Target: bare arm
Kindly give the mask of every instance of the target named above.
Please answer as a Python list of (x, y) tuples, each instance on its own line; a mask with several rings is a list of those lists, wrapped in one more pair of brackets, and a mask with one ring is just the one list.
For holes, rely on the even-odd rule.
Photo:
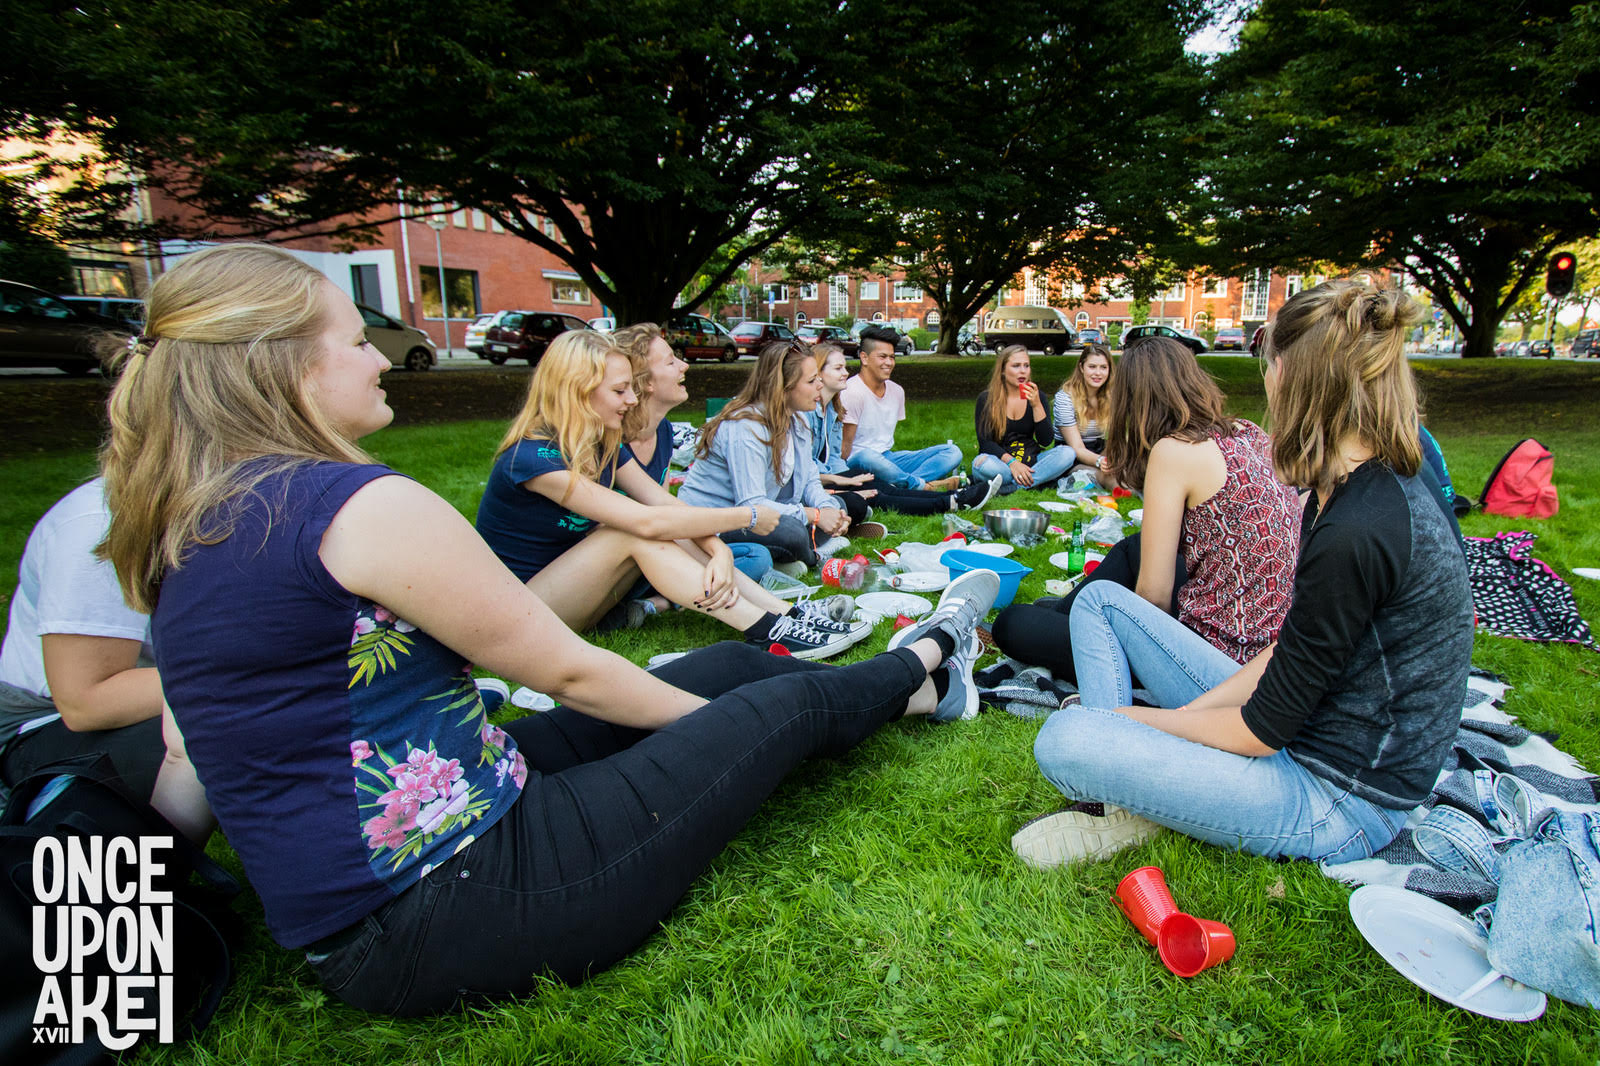
[(1135, 590), (1139, 596), (1165, 612), (1171, 609), (1177, 555), (1182, 526), (1187, 487), (1178, 449), (1184, 447), (1178, 442), (1164, 439), (1157, 442), (1150, 454), (1143, 491), (1144, 517), (1140, 532), (1140, 568), (1137, 576)]
[[(600, 523), (651, 540), (691, 539), (751, 527), (750, 507), (705, 508), (686, 506), (656, 506), (611, 490), (585, 478), (563, 470), (546, 473), (523, 483), (524, 488), (541, 494), (576, 513)], [(776, 527), (780, 514), (771, 508), (757, 506), (755, 532), (767, 533)], [(641, 476), (626, 479), (648, 496), (651, 481), (635, 463), (630, 465)], [(663, 495), (671, 496), (657, 484), (654, 488)], [(618, 471), (619, 479), (629, 467)]]
[(137, 667), (141, 644), (139, 640), (78, 634), (48, 633), (41, 638), (44, 668), (51, 696), (67, 727), (76, 732), (118, 728), (154, 718), (161, 713), (162, 697), (157, 671), (152, 667)]
[(1098, 468), (1101, 456), (1086, 447), (1076, 423), (1059, 426), (1059, 433), (1064, 443), (1073, 450), (1079, 462)]
[(840, 455), (841, 459), (848, 459), (852, 452), (854, 439), (858, 425), (847, 422), (842, 424), (842, 429)]
[[(329, 573), (347, 589), (382, 605), (483, 668), (555, 697), (568, 706), (606, 721), (643, 728), (659, 728), (703, 704), (703, 700), (664, 683), (615, 654), (594, 647), (569, 630), (532, 591), (505, 568), (461, 515), (442, 499), (407, 478), (381, 477), (355, 492), (336, 515), (323, 538), (319, 554)], [(402, 566), (371, 546), (402, 537), (431, 547)], [(621, 497), (589, 481), (588, 487), (601, 496)], [(659, 511), (633, 502), (622, 499), (630, 507)], [(669, 510), (694, 512), (702, 509), (683, 507)]]
[(1272, 755), (1278, 750), (1263, 743), (1245, 724), (1242, 715), (1242, 707), (1249, 700), (1272, 658), (1276, 644), (1269, 646), (1220, 684), (1180, 708), (1172, 709), (1133, 707), (1121, 708), (1122, 713), (1173, 735), (1237, 754), (1254, 757)]
[(193, 766), (188, 760), (183, 737), (169, 707), (162, 705), (162, 731), (167, 749), (150, 798), (151, 805), (191, 841), (203, 845), (215, 826), (215, 819)]

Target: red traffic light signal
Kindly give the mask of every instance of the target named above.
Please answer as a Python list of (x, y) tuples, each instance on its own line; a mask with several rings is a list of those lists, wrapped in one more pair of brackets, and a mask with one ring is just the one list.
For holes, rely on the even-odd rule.
[(1560, 252), (1553, 256), (1548, 267), (1546, 287), (1549, 295), (1553, 297), (1565, 297), (1573, 290), (1576, 267), (1576, 256), (1569, 252)]

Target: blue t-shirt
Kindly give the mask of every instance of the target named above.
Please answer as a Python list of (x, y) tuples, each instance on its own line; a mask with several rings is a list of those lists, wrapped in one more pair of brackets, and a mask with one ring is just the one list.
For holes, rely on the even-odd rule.
[(623, 445), (618, 464), (619, 468), (631, 460), (637, 462), (647, 475), (658, 484), (666, 485), (667, 474), (674, 448), (673, 443), (674, 437), (672, 424), (664, 417), (658, 424), (656, 432), (656, 442), (654, 454), (648, 463), (640, 462), (629, 445)]
[[(497, 456), (477, 513), (476, 525), (478, 533), (519, 580), (526, 581), (586, 536), (598, 523), (571, 511), (544, 495), (525, 488), (524, 483), (547, 473), (569, 469), (556, 443), (545, 439), (523, 439)], [(614, 470), (609, 464), (602, 466), (596, 479), (603, 488), (611, 486)]]
[(392, 612), (343, 588), (323, 566), (317, 552), (331, 520), (357, 489), (393, 471), (382, 466), (321, 462), (302, 464), (268, 477), (255, 491), (231, 503), (233, 531), (219, 543), (191, 545), (182, 565), (164, 577), (151, 625), (162, 684), (211, 807), (262, 900), (269, 932), (284, 947), (303, 946), (345, 928), (396, 896), (504, 816), (520, 795), (528, 771), (512, 739), (488, 721), (465, 660)]

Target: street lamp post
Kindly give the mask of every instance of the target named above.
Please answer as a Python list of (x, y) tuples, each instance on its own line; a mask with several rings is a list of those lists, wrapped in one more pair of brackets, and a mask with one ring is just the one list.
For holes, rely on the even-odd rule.
[(444, 354), (447, 359), (451, 355), (450, 318), (448, 299), (442, 256), (442, 232), (447, 224), (444, 218), (437, 216), (430, 216), (424, 221), (435, 232), (436, 258), (441, 306), (444, 322)]

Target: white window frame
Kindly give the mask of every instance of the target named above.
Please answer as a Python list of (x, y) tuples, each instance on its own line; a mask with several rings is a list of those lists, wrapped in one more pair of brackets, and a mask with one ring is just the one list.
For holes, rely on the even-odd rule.
[(1026, 277), (1024, 288), (1024, 303), (1033, 306), (1049, 306), (1049, 290), (1048, 281), (1045, 276), (1031, 274)]
[(849, 315), (849, 304), (850, 288), (848, 275), (836, 275), (831, 280), (829, 287), (829, 298), (828, 317), (834, 317)]
[[(588, 306), (592, 304), (592, 294), (587, 285), (582, 279), (573, 274), (546, 270), (543, 276), (550, 285), (553, 303), (559, 304)], [(563, 297), (562, 293), (564, 289), (574, 295), (581, 292), (582, 298)]]
[(1305, 278), (1301, 275), (1287, 275), (1285, 289), (1285, 299), (1291, 298), (1305, 289)]
[(1206, 297), (1214, 297), (1218, 298), (1227, 296), (1227, 278), (1206, 278), (1202, 283), (1201, 296)]
[(1246, 319), (1266, 319), (1268, 312), (1271, 275), (1269, 271), (1258, 269), (1241, 280), (1241, 316)]
[(788, 303), (790, 297), (789, 288), (785, 283), (766, 283), (765, 290), (768, 304)]
[(861, 281), (859, 289), (859, 294), (858, 298), (863, 301), (873, 301), (881, 299), (881, 293), (880, 282), (876, 281)]
[(811, 283), (804, 283), (799, 286), (799, 295), (798, 299), (801, 301), (815, 301), (818, 297), (818, 284), (813, 282)]
[(903, 280), (894, 281), (893, 302), (898, 303), (919, 303), (924, 299), (922, 287)]

